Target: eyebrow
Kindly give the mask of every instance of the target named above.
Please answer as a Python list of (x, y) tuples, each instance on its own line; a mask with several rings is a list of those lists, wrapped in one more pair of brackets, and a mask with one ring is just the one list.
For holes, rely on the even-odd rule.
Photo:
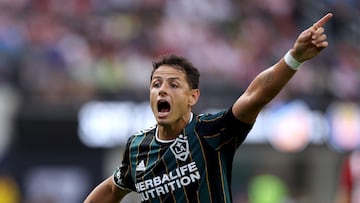
[[(166, 80), (181, 80), (181, 78), (179, 77), (168, 77), (170, 78), (166, 78)], [(152, 79), (152, 80), (157, 79), (163, 79), (163, 77), (158, 76), (154, 76)]]

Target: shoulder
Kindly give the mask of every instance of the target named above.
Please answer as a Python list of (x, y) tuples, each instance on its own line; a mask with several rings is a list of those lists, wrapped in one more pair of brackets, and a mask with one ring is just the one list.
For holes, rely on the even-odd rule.
[(149, 136), (153, 136), (155, 135), (156, 125), (154, 125), (150, 127), (145, 129), (142, 129), (134, 133), (128, 138), (127, 145), (130, 145), (131, 143), (140, 141), (145, 138), (145, 137), (151, 135)]
[(213, 113), (201, 114), (196, 117), (198, 127), (204, 125), (208, 127), (209, 125), (214, 126), (221, 127), (225, 127), (234, 130), (244, 130), (244, 133), (248, 133), (251, 129), (253, 126), (253, 124), (248, 124), (236, 119), (231, 110), (231, 108), (223, 110), (221, 110), (215, 113)]
[(150, 127), (145, 129), (142, 129), (136, 132), (132, 135), (133, 137), (136, 136), (143, 136), (149, 133), (154, 133), (156, 128), (156, 125), (154, 125)]
[(223, 118), (226, 112), (226, 110), (224, 110), (214, 113), (209, 113), (196, 115), (196, 118), (197, 122), (209, 122), (217, 120)]

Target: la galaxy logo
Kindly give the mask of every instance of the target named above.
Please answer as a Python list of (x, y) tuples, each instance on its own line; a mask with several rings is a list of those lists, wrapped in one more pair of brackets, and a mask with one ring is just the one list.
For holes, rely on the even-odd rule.
[(187, 137), (181, 134), (180, 134), (172, 144), (171, 143), (170, 149), (174, 155), (176, 159), (178, 159), (182, 161), (185, 161), (187, 158), (189, 154), (189, 146), (188, 142)]

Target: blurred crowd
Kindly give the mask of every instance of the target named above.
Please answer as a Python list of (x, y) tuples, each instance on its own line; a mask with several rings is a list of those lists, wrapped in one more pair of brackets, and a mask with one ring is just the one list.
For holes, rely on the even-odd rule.
[(360, 100), (360, 47), (360, 2), (353, 0), (328, 0), (322, 1), (300, 0), (270, 0), (266, 1), (250, 0), (90, 0), (0, 0), (0, 85), (15, 89), (25, 101), (43, 104), (65, 104), (80, 103), (88, 100), (117, 98), (126, 93), (146, 99), (142, 92), (147, 90), (152, 60), (162, 54), (172, 52), (188, 57), (202, 72), (202, 89), (221, 88), (233, 88), (237, 91), (244, 89), (258, 72), (271, 65), (281, 58), (292, 45), (300, 32), (328, 12), (333, 12), (335, 17), (327, 26), (330, 45), (318, 58), (303, 65), (302, 69), (290, 84), (281, 99), (302, 97), (312, 108), (323, 109), (333, 100)]
[[(360, 102), (360, 0), (325, 0), (321, 1), (305, 0), (109, 0), (0, 0), (0, 121), (0, 161), (2, 161), (12, 133), (9, 126), (17, 106), (17, 101), (34, 108), (35, 116), (43, 112), (45, 106), (53, 107), (79, 105), (91, 100), (129, 99), (139, 101), (148, 99), (149, 74), (152, 69), (152, 61), (159, 55), (172, 52), (189, 58), (200, 70), (201, 75), (202, 103), (224, 103), (227, 96), (235, 98), (245, 89), (256, 74), (278, 61), (292, 46), (299, 33), (328, 12), (334, 12), (334, 17), (326, 26), (330, 46), (315, 59), (305, 63), (297, 74), (275, 101), (283, 101), (301, 97), (311, 108), (325, 111), (331, 103), (338, 100)], [(23, 149), (24, 145), (19, 144), (20, 153), (13, 155), (11, 168), (16, 168), (19, 178), (27, 180), (27, 163), (37, 156)], [(6, 176), (0, 176), (0, 196), (2, 201), (17, 202), (20, 191), (15, 183)], [(37, 188), (41, 192), (47, 186), (42, 181), (51, 184), (63, 176), (53, 175), (54, 171), (50, 168), (50, 172), (39, 178), (38, 174), (43, 175), (43, 171), (34, 175), (44, 187), (39, 187), (28, 184), (30, 189)], [(24, 137), (38, 134), (32, 131), (24, 133)], [(97, 164), (90, 155), (86, 154), (93, 164)], [(79, 177), (68, 176), (79, 183)], [(57, 138), (53, 135), (42, 143)], [(19, 182), (19, 186), (26, 187), (26, 183)], [(64, 184), (69, 183), (68, 179), (64, 179)], [(44, 155), (50, 157), (48, 150)], [(63, 150), (58, 153), (64, 153), (69, 150)], [(62, 189), (68, 191), (68, 185)], [(40, 129), (45, 124), (39, 123)], [(72, 174), (79, 174), (76, 169)], [(66, 160), (71, 157), (65, 154)], [(66, 200), (57, 202), (72, 202)], [(39, 148), (35, 152), (43, 150)]]

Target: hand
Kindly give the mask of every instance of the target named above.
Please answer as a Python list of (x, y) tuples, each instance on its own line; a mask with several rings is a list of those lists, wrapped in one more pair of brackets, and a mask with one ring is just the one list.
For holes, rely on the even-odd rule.
[(322, 50), (328, 46), (327, 37), (325, 33), (325, 30), (323, 26), (333, 17), (332, 13), (328, 13), (309, 28), (302, 32), (298, 37), (295, 43), (293, 48), (290, 53), (297, 61), (302, 62), (303, 62), (312, 58), (316, 56)]

